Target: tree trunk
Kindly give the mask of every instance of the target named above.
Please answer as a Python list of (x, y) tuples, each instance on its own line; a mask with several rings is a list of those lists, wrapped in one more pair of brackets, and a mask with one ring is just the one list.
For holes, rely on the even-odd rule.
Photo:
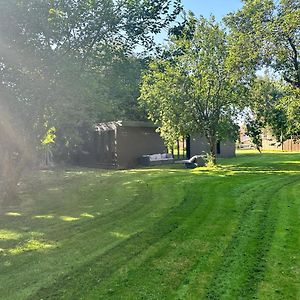
[(18, 203), (18, 199), (17, 186), (21, 177), (22, 173), (28, 164), (30, 160), (29, 151), (26, 146), (23, 138), (18, 135), (15, 130), (10, 124), (8, 120), (3, 118), (0, 122), (0, 205), (2, 204), (6, 206), (9, 205)]
[(27, 155), (23, 153), (19, 153), (20, 157), (16, 158), (14, 153), (5, 153), (4, 157), (2, 158), (0, 180), (1, 181), (0, 188), (0, 205), (1, 203), (5, 206), (10, 205), (14, 205), (19, 203), (18, 192), (17, 187), (22, 175), (24, 170), (28, 164), (29, 160)]
[(210, 163), (213, 163), (211, 164), (216, 165), (217, 162), (216, 157), (217, 138), (215, 136), (211, 135), (209, 135), (208, 140), (210, 151), (210, 155), (211, 159)]
[(257, 145), (256, 144), (256, 148), (259, 152), (260, 154), (261, 152), (261, 147)]

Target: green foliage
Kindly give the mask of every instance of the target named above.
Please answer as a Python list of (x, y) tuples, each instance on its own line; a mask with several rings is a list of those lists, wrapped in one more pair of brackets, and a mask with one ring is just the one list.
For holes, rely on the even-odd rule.
[(258, 149), (262, 146), (261, 135), (263, 128), (269, 128), (276, 137), (278, 142), (283, 142), (293, 136), (297, 138), (300, 132), (299, 121), (299, 94), (298, 90), (279, 81), (266, 76), (265, 77), (257, 78), (252, 85), (250, 96), (249, 107), (251, 111), (246, 120), (247, 130), (248, 134), (252, 139), (253, 143), (256, 144)]
[(281, 99), (279, 105), (280, 109), (284, 111), (286, 116), (285, 125), (287, 134), (290, 138), (292, 136), (296, 139), (299, 137), (300, 133), (300, 91), (293, 88), (287, 87), (285, 87), (284, 91), (284, 95)]
[(167, 27), (176, 17), (181, 10), (180, 0), (175, 0), (172, 4), (167, 0), (153, 1), (155, 0), (91, 0), (93, 1), (80, 0), (76, 1), (72, 0), (64, 1), (60, 0), (50, 1), (39, 1), (33, 0), (27, 1), (11, 0), (9, 4), (1, 4), (3, 13), (7, 12), (7, 6), (11, 15), (5, 18), (14, 18), (20, 30), (20, 35), (24, 37), (28, 43), (47, 51), (52, 51), (64, 53), (72, 53), (79, 58), (84, 58), (92, 64), (101, 57), (107, 58), (112, 52), (119, 53), (132, 53), (138, 43), (150, 49), (154, 44), (153, 39), (154, 34), (159, 33), (161, 29)]
[(139, 58), (133, 53), (139, 43), (149, 50), (153, 45), (153, 36), (175, 19), (181, 9), (180, 2), (176, 0), (172, 5), (169, 1), (133, 0), (114, 1), (110, 0), (81, 1), (29, 1), (11, 0), (0, 2), (0, 77), (1, 87), (5, 92), (5, 97), (1, 97), (1, 102), (14, 117), (21, 135), (26, 136), (27, 142), (39, 149), (44, 136), (44, 123), (52, 124), (56, 129), (56, 151), (67, 160), (72, 149), (77, 149), (83, 144), (87, 129), (92, 127), (95, 122), (118, 119), (142, 119), (146, 116), (138, 107), (137, 102), (141, 72), (145, 66), (144, 60)]
[(207, 153), (204, 155), (202, 155), (202, 157), (205, 163), (205, 166), (209, 169), (216, 168), (217, 166), (215, 164), (215, 158), (211, 153)]
[(278, 141), (283, 141), (289, 137), (286, 114), (281, 105), (284, 94), (284, 90), (283, 85), (279, 82), (267, 76), (257, 78), (253, 83), (249, 95), (249, 103), (248, 108), (250, 108), (250, 114), (246, 117), (247, 134), (251, 137), (252, 141), (256, 146), (259, 151), (262, 146), (262, 136), (261, 136), (263, 128), (270, 128), (272, 132), (276, 137)]
[(247, 135), (251, 138), (252, 143), (254, 143), (258, 151), (261, 152), (262, 142), (262, 130), (264, 126), (263, 125), (262, 121), (259, 119), (248, 119), (246, 122)]
[(161, 134), (168, 144), (172, 144), (177, 137), (200, 132), (206, 137), (210, 145), (210, 151), (214, 158), (217, 140), (227, 139), (230, 132), (234, 135), (236, 131), (232, 120), (237, 108), (241, 103), (242, 95), (244, 91), (239, 78), (239, 74), (232, 67), (229, 61), (229, 51), (226, 33), (213, 18), (206, 20), (201, 17), (198, 21), (193, 15), (189, 15), (189, 19), (180, 30), (179, 33), (170, 36), (170, 41), (162, 57), (152, 61), (149, 66), (149, 71), (144, 74), (141, 90), (141, 102), (147, 109), (149, 118), (159, 125)]
[(225, 20), (231, 31), (232, 61), (243, 71), (245, 76), (253, 76), (256, 70), (265, 67), (269, 67), (280, 76), (288, 83), (295, 88), (300, 88), (300, 62), (299, 58), (300, 44), (300, 7), (299, 0), (288, 0), (276, 1), (270, 0), (254, 1), (244, 0), (244, 6), (238, 12), (229, 14)]
[(48, 129), (46, 133), (41, 142), (42, 142), (42, 145), (48, 145), (54, 143), (55, 143), (56, 134), (55, 136), (56, 131), (55, 127), (52, 127)]

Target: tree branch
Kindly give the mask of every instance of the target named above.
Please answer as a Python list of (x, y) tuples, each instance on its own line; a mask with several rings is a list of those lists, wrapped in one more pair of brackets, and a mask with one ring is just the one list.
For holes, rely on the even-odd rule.
[(290, 79), (285, 76), (284, 77), (285, 80), (293, 85), (298, 88), (300, 88), (300, 73), (298, 57), (298, 52), (296, 46), (293, 41), (291, 37), (287, 37), (287, 39), (293, 51), (293, 62), (296, 73), (296, 81)]

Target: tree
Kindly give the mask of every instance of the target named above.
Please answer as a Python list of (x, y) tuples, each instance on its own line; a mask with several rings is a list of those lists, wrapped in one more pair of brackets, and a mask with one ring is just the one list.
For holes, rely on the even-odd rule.
[(263, 129), (270, 129), (277, 140), (277, 141), (282, 143), (286, 140), (291, 138), (298, 139), (300, 131), (299, 123), (300, 123), (299, 117), (300, 97), (298, 90), (276, 79), (267, 75), (262, 77), (258, 77), (254, 82), (249, 93), (248, 110), (245, 118), (247, 129), (247, 134), (251, 137), (259, 152), (262, 145), (262, 133)]
[(246, 132), (247, 134), (250, 138), (252, 142), (255, 146), (257, 150), (261, 153), (262, 141), (262, 136), (263, 122), (258, 118), (248, 118), (246, 121)]
[[(42, 49), (44, 53), (49, 52), (59, 52), (66, 55), (71, 53), (79, 58), (83, 57), (90, 61), (94, 59), (98, 60), (101, 56), (107, 58), (112, 52), (131, 53), (138, 44), (148, 48), (154, 45), (153, 36), (174, 21), (182, 8), (179, 0), (172, 1), (166, 0), (90, 0), (66, 0), (41, 1), (33, 0), (26, 1), (16, 0), (10, 0), (0, 3), (0, 15), (2, 22), (3, 30), (10, 32), (14, 36), (19, 38), (12, 40), (15, 45), (31, 44), (37, 49)], [(14, 25), (11, 29), (10, 24)]]
[[(254, 132), (258, 132), (256, 129), (261, 126), (270, 126), (277, 139), (281, 141), (292, 135), (298, 135), (300, 124), (298, 116), (300, 97), (299, 93), (300, 87), (300, 4), (299, 0), (282, 0), (278, 1), (268, 0), (256, 1), (244, 0), (244, 5), (238, 12), (229, 14), (224, 20), (230, 29), (231, 57), (232, 63), (243, 72), (245, 77), (255, 79), (258, 71), (265, 69), (269, 70), (276, 78), (277, 83), (263, 82), (258, 79), (255, 85), (258, 90), (253, 91), (258, 97), (258, 99), (252, 99), (252, 108), (254, 111), (254, 119), (250, 118), (249, 128), (255, 129)], [(258, 87), (259, 80), (264, 87), (263, 89)], [(261, 95), (257, 95), (258, 91)]]
[(231, 132), (235, 136), (236, 128), (232, 121), (242, 97), (243, 87), (239, 81), (239, 74), (229, 65), (229, 51), (226, 32), (215, 22), (214, 18), (207, 20), (201, 17), (198, 21), (193, 15), (189, 15), (188, 19), (180, 30), (176, 29), (176, 34), (171, 35), (169, 43), (163, 56), (152, 61), (149, 66), (149, 71), (145, 73), (142, 84), (140, 101), (147, 109), (149, 118), (160, 125), (160, 132), (162, 136), (171, 145), (178, 136), (196, 133), (202, 133), (206, 138), (210, 147), (210, 153), (214, 164), (216, 160), (216, 149), (217, 141), (230, 137)]
[(232, 49), (232, 60), (239, 69), (244, 70), (244, 74), (248, 76), (251, 74), (255, 77), (255, 71), (264, 68), (270, 68), (295, 89), (300, 89), (300, 5), (299, 0), (283, 0), (279, 1), (267, 0), (244, 0), (244, 6), (238, 11), (227, 16), (225, 20), (230, 29)]
[[(166, 0), (155, 1), (151, 0), (127, 0), (59, 1), (29, 1), (11, 0), (0, 3), (0, 67), (1, 86), (17, 100), (10, 102), (11, 113), (17, 113), (19, 119), (24, 120), (28, 128), (37, 128), (34, 134), (38, 142), (49, 128), (43, 128), (43, 124), (65, 129), (76, 128), (77, 124), (117, 118), (140, 118), (136, 101), (139, 93), (138, 89), (141, 71), (144, 66), (143, 61), (133, 54), (138, 43), (151, 48), (154, 35), (176, 18), (181, 9), (180, 1), (176, 0), (173, 4)], [(71, 145), (69, 139), (66, 144)]]
[[(83, 141), (81, 134), (85, 128), (96, 121), (119, 117), (123, 118), (137, 116), (137, 107), (138, 85), (143, 62), (134, 53), (138, 44), (150, 49), (154, 45), (153, 36), (175, 19), (181, 8), (180, 1), (171, 2), (167, 0), (156, 1), (152, 0), (91, 0), (44, 1), (32, 0), (26, 1), (16, 0), (0, 1), (0, 86), (5, 95), (0, 97), (0, 105), (11, 118), (1, 119), (3, 128), (14, 128), (5, 132), (14, 132), (14, 134), (2, 134), (1, 139), (10, 140), (14, 136), (20, 137), (39, 154), (42, 139), (53, 127), (57, 136), (55, 150), (65, 160), (71, 150), (78, 148)], [(5, 151), (12, 151), (22, 148), (14, 146), (18, 138)], [(26, 154), (18, 150), (19, 157)], [(13, 160), (9, 160), (11, 170), (13, 165)]]
[[(9, 112), (0, 104), (0, 204), (9, 204), (16, 203), (17, 197), (16, 187), (23, 171), (28, 165), (32, 159), (31, 154), (32, 154), (30, 145), (25, 140), (26, 135), (20, 135), (18, 130), (18, 120), (14, 121)], [(8, 96), (2, 92), (0, 94), (1, 99)]]
[(278, 141), (282, 142), (291, 136), (288, 127), (286, 113), (282, 106), (282, 100), (285, 95), (284, 86), (281, 82), (272, 78), (268, 75), (265, 76), (256, 78), (252, 85), (249, 95), (248, 109), (251, 109), (246, 118), (247, 134), (251, 137), (253, 142), (259, 151), (262, 146), (262, 130), (268, 127), (276, 137)]
[(285, 92), (280, 100), (279, 107), (284, 113), (285, 115), (285, 122), (284, 127), (286, 128), (286, 132), (285, 136), (290, 138), (291, 136), (295, 139), (299, 139), (300, 133), (300, 90), (285, 86), (283, 90)]

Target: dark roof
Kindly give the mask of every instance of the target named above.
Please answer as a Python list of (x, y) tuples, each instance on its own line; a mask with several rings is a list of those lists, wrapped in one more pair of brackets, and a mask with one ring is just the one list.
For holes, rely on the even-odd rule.
[(152, 122), (148, 121), (113, 121), (111, 122), (107, 122), (99, 123), (95, 125), (95, 130), (98, 131), (103, 131), (116, 130), (117, 127), (144, 127), (151, 128), (155, 128), (159, 127)]

